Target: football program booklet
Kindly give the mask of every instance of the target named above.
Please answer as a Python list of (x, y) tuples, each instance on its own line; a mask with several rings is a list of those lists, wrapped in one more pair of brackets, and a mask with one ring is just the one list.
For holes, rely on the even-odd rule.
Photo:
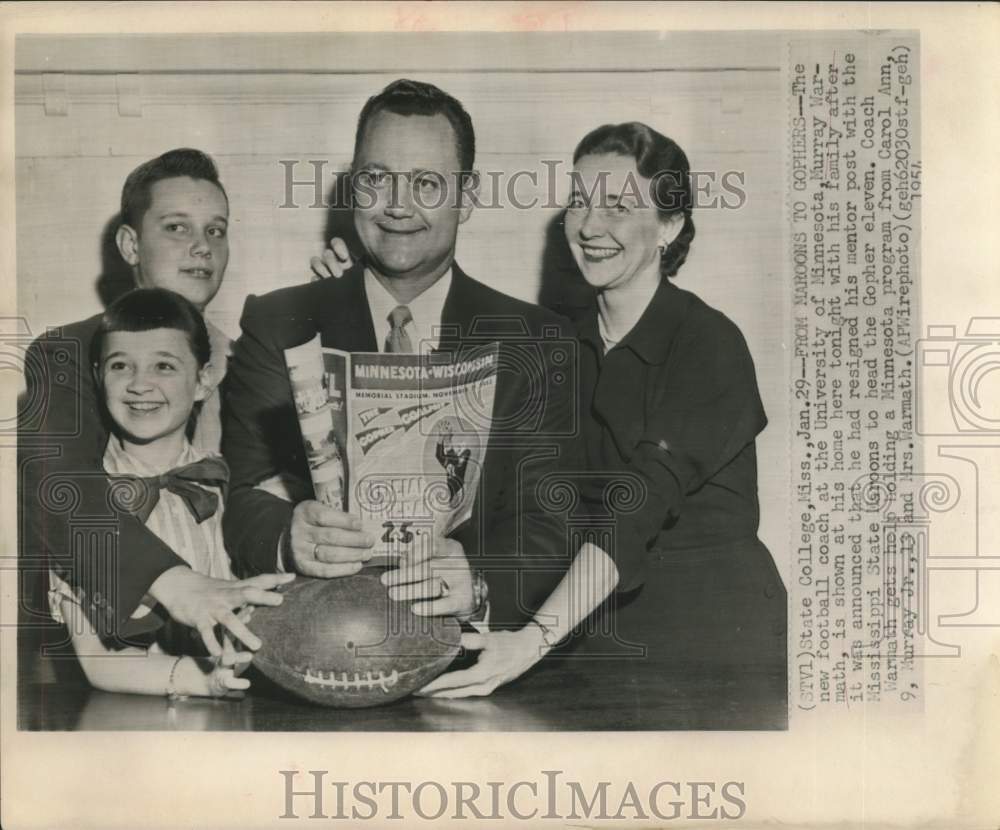
[(364, 529), (377, 538), (373, 562), (396, 560), (399, 556), (417, 550), (427, 552), (434, 536), (445, 536), (471, 516), (492, 425), (499, 345), (495, 343), (456, 353), (440, 352), (421, 354), (351, 353), (322, 347), (319, 336), (284, 353), (316, 500), (360, 517)]

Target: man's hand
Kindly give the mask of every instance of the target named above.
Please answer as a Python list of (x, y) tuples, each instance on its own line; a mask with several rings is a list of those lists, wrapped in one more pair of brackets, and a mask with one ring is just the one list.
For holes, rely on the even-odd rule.
[(174, 620), (198, 630), (207, 649), (213, 657), (222, 656), (223, 648), (215, 634), (215, 626), (220, 625), (251, 650), (257, 650), (262, 643), (233, 611), (247, 604), (277, 606), (283, 602), (283, 596), (272, 590), (278, 586), (294, 580), (294, 574), (264, 574), (238, 581), (216, 579), (196, 572), (186, 566), (176, 566), (164, 572), (149, 589), (149, 593), (164, 606)]
[(413, 604), (412, 613), (422, 616), (454, 615), (460, 617), (467, 617), (476, 611), (473, 589), (473, 577), (462, 545), (455, 540), (439, 538), (435, 540), (433, 553), (430, 557), (418, 558), (418, 554), (405, 557), (398, 569), (385, 572), (380, 579), (389, 589), (389, 597), (394, 600), (424, 600)]
[(352, 515), (335, 509), (315, 500), (308, 500), (298, 504), (294, 509), (289, 533), (289, 542), (292, 564), (297, 572), (307, 576), (324, 578), (347, 576), (358, 572), (372, 556), (375, 539), (368, 533), (361, 530), (361, 521)]
[(353, 262), (346, 244), (343, 239), (336, 237), (330, 240), (328, 248), (324, 251), (321, 257), (311, 257), (310, 266), (313, 272), (313, 281), (329, 278), (340, 278), (352, 267)]

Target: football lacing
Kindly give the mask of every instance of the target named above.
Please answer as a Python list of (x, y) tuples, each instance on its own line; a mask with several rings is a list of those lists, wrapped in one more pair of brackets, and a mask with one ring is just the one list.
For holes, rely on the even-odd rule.
[(399, 682), (400, 676), (396, 669), (387, 674), (380, 670), (376, 675), (369, 671), (363, 674), (355, 672), (353, 677), (346, 672), (338, 675), (336, 672), (316, 673), (306, 670), (304, 678), (307, 683), (340, 690), (349, 689), (374, 689), (379, 688), (386, 693)]

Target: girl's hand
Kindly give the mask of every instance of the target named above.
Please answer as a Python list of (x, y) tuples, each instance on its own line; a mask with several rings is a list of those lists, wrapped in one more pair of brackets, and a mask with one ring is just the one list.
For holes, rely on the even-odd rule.
[[(250, 681), (240, 677), (253, 658), (253, 654), (244, 650), (238, 650), (238, 645), (227, 633), (223, 638), (222, 652), (217, 658), (185, 658), (178, 667), (176, 686), (178, 694), (196, 696), (241, 698), (250, 685)], [(242, 622), (249, 620), (250, 608), (243, 608), (238, 615)]]
[[(240, 645), (227, 631), (223, 635), (222, 652), (220, 656), (211, 660), (204, 666), (206, 675), (206, 689), (208, 696), (219, 697), (241, 698), (250, 685), (250, 681), (240, 677), (253, 659), (253, 653), (240, 649)], [(240, 622), (246, 624), (251, 619), (253, 607), (248, 605), (238, 611), (236, 615)]]
[(498, 687), (515, 679), (523, 674), (542, 658), (549, 649), (543, 639), (541, 629), (536, 625), (530, 623), (524, 627), (514, 632), (498, 631), (484, 634), (466, 633), (462, 635), (461, 644), (463, 648), (480, 651), (477, 662), (470, 668), (443, 674), (415, 693), (420, 696), (439, 698), (455, 698), (489, 695)]
[(241, 698), (243, 694), (250, 686), (250, 681), (240, 676), (254, 656), (248, 652), (236, 652), (230, 645), (228, 655), (225, 650), (223, 654), (217, 661), (213, 661), (214, 665), (207, 678), (208, 695), (215, 697), (226, 697)]
[(294, 574), (263, 574), (243, 580), (233, 581), (212, 578), (196, 572), (185, 566), (176, 566), (163, 573), (150, 587), (150, 594), (165, 607), (174, 620), (198, 630), (210, 654), (218, 658), (222, 653), (222, 647), (214, 632), (218, 623), (251, 650), (257, 650), (262, 643), (232, 611), (247, 604), (275, 606), (282, 604), (283, 596), (275, 592), (275, 588), (294, 579)]
[(201, 658), (185, 657), (176, 665), (172, 689), (175, 695), (183, 697), (224, 697), (241, 698), (250, 685), (249, 681), (240, 677), (254, 656), (248, 652), (237, 652), (230, 643), (218, 658)]

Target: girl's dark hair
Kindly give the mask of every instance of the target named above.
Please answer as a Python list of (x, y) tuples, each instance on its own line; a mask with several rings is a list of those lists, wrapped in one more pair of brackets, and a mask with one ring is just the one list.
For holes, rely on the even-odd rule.
[(693, 203), (690, 179), (690, 166), (687, 156), (677, 143), (641, 122), (602, 125), (586, 135), (578, 145), (573, 156), (574, 164), (587, 155), (611, 154), (629, 157), (635, 161), (639, 174), (653, 181), (652, 197), (661, 216), (665, 218), (681, 213), (684, 221), (681, 231), (661, 254), (660, 271), (662, 277), (674, 277), (686, 259), (695, 233), (695, 228), (691, 214)]
[(184, 333), (199, 367), (203, 367), (210, 361), (211, 349), (207, 327), (198, 309), (188, 300), (176, 292), (160, 288), (141, 288), (128, 292), (109, 306), (102, 317), (91, 341), (90, 352), (91, 363), (95, 368), (99, 365), (105, 340), (108, 334), (121, 331), (140, 332), (163, 328), (176, 329)]

